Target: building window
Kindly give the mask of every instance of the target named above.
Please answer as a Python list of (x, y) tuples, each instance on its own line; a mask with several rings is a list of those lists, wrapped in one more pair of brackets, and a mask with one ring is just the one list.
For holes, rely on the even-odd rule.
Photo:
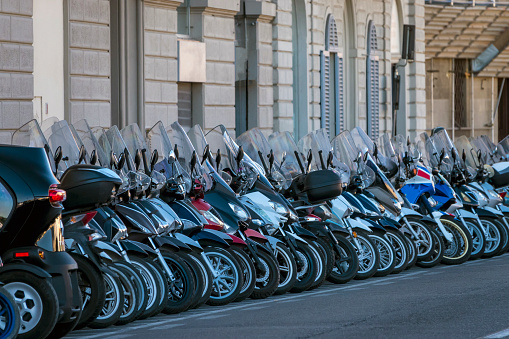
[(373, 140), (377, 140), (379, 135), (379, 113), (380, 109), (379, 94), (379, 58), (377, 53), (378, 49), (376, 27), (371, 20), (368, 25), (367, 50), (367, 63), (366, 68), (367, 74), (366, 78), (367, 98), (367, 126), (368, 134)]
[(453, 128), (463, 127), (467, 127), (467, 116), (466, 111), (467, 99), (466, 95), (467, 87), (467, 80), (466, 76), (467, 70), (467, 59), (453, 59), (454, 81), (454, 119), (455, 125)]
[(325, 50), (321, 54), (321, 128), (325, 128), (331, 137), (335, 136), (345, 129), (344, 104), (343, 69), (343, 58), (339, 51), (339, 37), (335, 20), (333, 16), (329, 15), (327, 20), (326, 29), (326, 39)]
[(186, 132), (192, 127), (192, 83), (180, 82), (178, 84), (178, 120), (179, 124), (183, 127)]
[(190, 36), (190, 6), (189, 1), (191, 0), (184, 0), (182, 4), (177, 8), (177, 34), (181, 35)]

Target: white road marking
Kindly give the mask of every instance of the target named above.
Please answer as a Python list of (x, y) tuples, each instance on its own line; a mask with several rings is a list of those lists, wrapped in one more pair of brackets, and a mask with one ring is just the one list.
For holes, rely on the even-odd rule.
[(484, 337), (484, 339), (491, 339), (504, 338), (509, 337), (509, 328), (506, 329), (495, 333), (494, 333)]

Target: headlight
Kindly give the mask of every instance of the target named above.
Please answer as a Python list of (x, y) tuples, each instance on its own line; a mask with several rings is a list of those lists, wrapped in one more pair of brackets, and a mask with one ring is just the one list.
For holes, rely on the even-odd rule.
[(471, 202), (471, 199), (463, 192), (459, 193), (461, 194), (461, 199), (462, 197), (463, 201), (467, 202)]
[(94, 241), (101, 240), (106, 238), (105, 236), (99, 233), (96, 232), (91, 234), (88, 237), (88, 241)]
[(218, 218), (218, 217), (208, 210), (207, 211), (201, 210), (203, 211), (200, 211), (205, 218), (210, 221), (221, 226), (223, 226), (223, 221)]
[(496, 199), (501, 199), (501, 196), (496, 192), (492, 190), (488, 190), (489, 195), (493, 198)]
[(252, 223), (258, 226), (262, 226), (266, 223), (263, 220), (259, 219), (252, 219)]
[(246, 211), (244, 209), (237, 205), (232, 203), (228, 203), (228, 204), (234, 213), (237, 217), (244, 221), (248, 219), (248, 215)]
[(298, 221), (298, 216), (291, 210), (289, 210), (289, 219), (291, 219), (293, 221)]
[(288, 210), (281, 204), (277, 202), (274, 202), (270, 201), (269, 204), (277, 213), (284, 215), (288, 213)]

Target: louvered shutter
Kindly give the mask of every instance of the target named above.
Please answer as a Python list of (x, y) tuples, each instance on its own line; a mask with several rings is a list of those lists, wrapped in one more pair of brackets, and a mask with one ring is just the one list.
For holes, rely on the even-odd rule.
[(345, 123), (344, 118), (345, 114), (344, 109), (344, 81), (343, 58), (336, 54), (336, 102), (335, 100), (336, 108), (336, 134), (338, 134), (345, 129)]
[(321, 116), (321, 128), (325, 128), (328, 132), (330, 129), (330, 74), (330, 57), (328, 51), (322, 51), (321, 54)]
[(366, 67), (367, 71), (367, 78), (366, 76), (367, 84), (367, 119), (368, 125), (367, 127), (369, 136), (374, 140), (378, 140), (379, 130), (379, 113), (380, 109), (379, 94), (379, 58), (377, 54), (377, 42), (376, 27), (371, 20), (369, 24), (368, 35), (367, 58), (367, 63)]

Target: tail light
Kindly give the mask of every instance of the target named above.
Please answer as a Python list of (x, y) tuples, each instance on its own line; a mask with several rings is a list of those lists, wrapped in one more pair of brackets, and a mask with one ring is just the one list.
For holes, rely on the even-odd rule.
[(63, 207), (61, 203), (66, 200), (66, 194), (65, 190), (59, 189), (57, 185), (55, 184), (54, 184), (50, 186), (48, 194), (49, 194), (49, 198), (50, 204), (54, 207), (58, 208), (62, 208)]
[(92, 211), (85, 214), (78, 215), (71, 217), (70, 221), (74, 224), (81, 221), (84, 226), (88, 225), (89, 222), (94, 218), (97, 213), (97, 211)]
[(505, 198), (507, 194), (507, 192), (503, 191), (504, 192), (500, 192), (499, 195), (502, 197), (500, 198)]

